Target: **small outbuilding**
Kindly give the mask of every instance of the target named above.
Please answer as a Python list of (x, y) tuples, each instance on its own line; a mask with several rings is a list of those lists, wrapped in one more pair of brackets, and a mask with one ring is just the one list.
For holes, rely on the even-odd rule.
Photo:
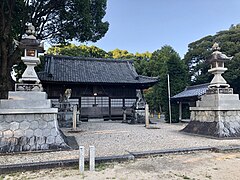
[[(186, 110), (189, 111), (189, 107), (195, 107), (196, 105), (196, 101), (200, 100), (202, 95), (204, 95), (205, 94), (207, 89), (208, 89), (209, 83), (206, 83), (204, 84), (195, 85), (191, 86), (187, 86), (184, 91), (181, 92), (177, 94), (172, 97), (171, 96), (171, 101), (179, 104), (179, 120), (182, 121), (187, 121), (191, 120), (189, 118), (191, 117), (187, 117), (183, 118), (182, 113), (183, 115), (183, 106), (188, 109)], [(189, 114), (188, 112), (187, 114)]]
[(102, 59), (77, 57), (46, 55), (45, 58), (45, 64), (44, 71), (38, 73), (39, 79), (40, 79), (44, 89), (51, 99), (59, 99), (61, 93), (62, 95), (66, 89), (71, 89), (71, 99), (77, 99), (81, 117), (112, 119), (116, 116), (122, 115), (123, 108), (126, 107), (130, 113), (132, 105), (136, 102), (137, 96), (136, 90), (141, 90), (149, 88), (158, 82), (158, 77), (150, 77), (138, 75), (133, 65), (133, 61), (127, 60)]

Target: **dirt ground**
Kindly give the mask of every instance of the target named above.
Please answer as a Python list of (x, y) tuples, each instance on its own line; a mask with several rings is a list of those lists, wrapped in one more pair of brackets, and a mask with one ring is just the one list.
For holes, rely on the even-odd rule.
[(137, 159), (134, 161), (120, 163), (98, 164), (95, 172), (90, 172), (86, 170), (83, 174), (79, 173), (78, 168), (76, 167), (51, 169), (35, 171), (21, 172), (0, 176), (0, 180), (5, 179), (37, 179), (41, 180), (58, 179), (72, 180), (77, 179), (95, 180), (109, 179), (130, 180), (153, 179), (151, 180), (160, 179), (198, 179), (202, 180), (206, 179), (219, 180), (236, 180), (240, 179), (240, 152), (219, 152), (221, 153), (205, 151), (206, 152), (199, 152), (183, 154), (174, 154), (159, 156)]

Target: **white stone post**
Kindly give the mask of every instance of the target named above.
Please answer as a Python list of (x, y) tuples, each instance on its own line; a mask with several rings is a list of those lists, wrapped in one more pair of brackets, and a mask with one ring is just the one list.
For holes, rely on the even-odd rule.
[(79, 169), (80, 173), (83, 173), (84, 171), (84, 146), (79, 146)]
[(77, 128), (77, 107), (75, 104), (73, 107), (73, 118), (72, 116), (73, 124), (73, 128), (72, 126), (73, 130), (76, 130)]
[(149, 106), (146, 102), (145, 109), (145, 125), (147, 129), (149, 126)]
[(89, 146), (89, 170), (91, 171), (95, 171), (95, 146)]

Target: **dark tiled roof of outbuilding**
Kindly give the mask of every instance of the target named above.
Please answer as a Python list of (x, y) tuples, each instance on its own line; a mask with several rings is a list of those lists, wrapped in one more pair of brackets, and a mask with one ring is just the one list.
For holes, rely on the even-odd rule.
[(151, 77), (141, 76), (137, 74), (133, 66), (132, 61), (126, 60), (103, 59), (93, 58), (74, 57), (64, 56), (51, 56), (47, 55), (45, 58), (46, 62), (44, 71), (38, 73), (39, 79), (42, 81), (60, 82), (81, 83), (111, 83), (116, 84), (114, 83), (123, 84), (154, 84), (158, 82), (158, 77)]
[(207, 84), (202, 84), (191, 86), (186, 87), (185, 90), (177, 94), (170, 98), (173, 100), (180, 99), (195, 97), (196, 97), (196, 98), (201, 96), (202, 95), (206, 93), (206, 91), (208, 88), (209, 83), (205, 83)]

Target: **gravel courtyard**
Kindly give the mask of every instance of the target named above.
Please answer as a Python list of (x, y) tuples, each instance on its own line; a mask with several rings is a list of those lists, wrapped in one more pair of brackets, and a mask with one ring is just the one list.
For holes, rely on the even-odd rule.
[(89, 145), (94, 145), (96, 148), (96, 155), (99, 156), (120, 155), (127, 154), (130, 152), (148, 151), (170, 149), (180, 148), (201, 147), (237, 146), (240, 146), (240, 139), (226, 140), (222, 140), (214, 139), (203, 137), (195, 136), (179, 132), (182, 129), (188, 124), (186, 123), (169, 124), (162, 121), (158, 120), (157, 124), (149, 125), (152, 127), (157, 127), (160, 129), (146, 129), (143, 124), (131, 125), (119, 122), (100, 122), (82, 123), (81, 128), (83, 132), (76, 134), (69, 134), (65, 129), (65, 134), (70, 135), (74, 135), (79, 145), (84, 145), (86, 149)]
[[(129, 152), (160, 150), (180, 148), (205, 147), (219, 147), (223, 146), (228, 147), (240, 146), (240, 139), (224, 140), (213, 139), (202, 137), (189, 135), (179, 132), (182, 129), (187, 125), (186, 123), (170, 124), (165, 123), (157, 119), (157, 124), (152, 124), (151, 126), (160, 128), (158, 129), (146, 129), (143, 124), (131, 125), (115, 121), (101, 122), (83, 122), (79, 128), (82, 131), (78, 133), (68, 133), (69, 129), (63, 129), (64, 134), (68, 136), (75, 136), (79, 146), (80, 145), (85, 146), (86, 151), (85, 155), (88, 156), (88, 148), (90, 145), (94, 145), (96, 149), (96, 157), (105, 156), (129, 154)], [(79, 154), (78, 150), (71, 150), (69, 151), (48, 152), (40, 153), (29, 153), (0, 155), (0, 165), (14, 164), (60, 160), (65, 159), (77, 159)]]

